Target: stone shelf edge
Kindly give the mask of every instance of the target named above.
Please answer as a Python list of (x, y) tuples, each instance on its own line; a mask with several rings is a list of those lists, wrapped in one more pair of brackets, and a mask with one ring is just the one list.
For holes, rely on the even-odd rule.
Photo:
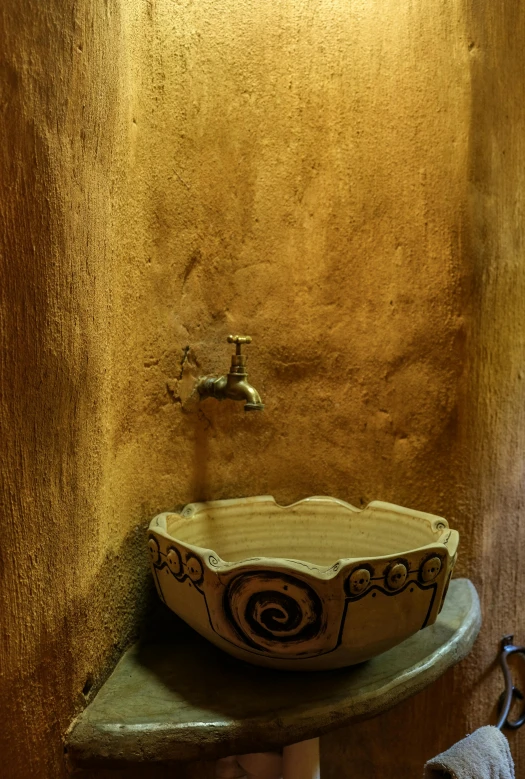
[(309, 672), (274, 671), (245, 664), (226, 655), (189, 629), (170, 641), (136, 644), (125, 653), (114, 671), (93, 700), (73, 724), (67, 736), (68, 757), (72, 766), (108, 768), (148, 762), (165, 763), (198, 760), (212, 760), (229, 755), (266, 751), (315, 737), (334, 729), (375, 716), (421, 690), (466, 656), (474, 644), (481, 625), (480, 602), (473, 584), (468, 579), (452, 580), (443, 610), (435, 624), (421, 631), (391, 650), (361, 665), (335, 671)]

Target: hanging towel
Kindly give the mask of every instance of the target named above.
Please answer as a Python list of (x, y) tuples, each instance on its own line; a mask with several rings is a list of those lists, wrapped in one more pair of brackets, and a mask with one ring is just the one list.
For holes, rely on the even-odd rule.
[(515, 779), (514, 766), (508, 742), (500, 730), (493, 726), (484, 726), (428, 762), (425, 767), (424, 779)]

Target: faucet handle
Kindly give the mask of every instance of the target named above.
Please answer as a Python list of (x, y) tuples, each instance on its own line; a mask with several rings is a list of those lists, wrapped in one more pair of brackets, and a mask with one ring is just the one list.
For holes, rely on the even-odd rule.
[(229, 335), (227, 338), (227, 342), (236, 344), (236, 355), (239, 356), (241, 355), (241, 348), (243, 344), (251, 344), (252, 340), (251, 336)]

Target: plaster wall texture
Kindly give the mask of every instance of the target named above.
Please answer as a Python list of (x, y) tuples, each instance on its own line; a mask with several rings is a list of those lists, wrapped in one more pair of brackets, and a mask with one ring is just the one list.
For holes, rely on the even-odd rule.
[(0, 102), (2, 141), (0, 148), (1, 334), (1, 544), (0, 555), (1, 589), (0, 694), (2, 717), (0, 748), (2, 777), (57, 777), (64, 774), (62, 735), (72, 715), (103, 668), (119, 655), (144, 600), (143, 539), (135, 516), (116, 530), (112, 499), (106, 496), (104, 475), (109, 466), (111, 405), (109, 380), (114, 264), (118, 258), (111, 234), (111, 207), (124, 91), (118, 8), (103, 3), (7, 2), (0, 7)]
[[(61, 737), (71, 719), (139, 625), (149, 597), (144, 528), (152, 515), (192, 500), (269, 493), (282, 503), (325, 492), (360, 506), (377, 497), (446, 516), (462, 535), (458, 573), (472, 577), (482, 594), (487, 622), (473, 656), (429, 690), (374, 721), (324, 738), (323, 776), (351, 774), (359, 779), (418, 774), (425, 759), (492, 718), (500, 683), (493, 661), (501, 634), (522, 629), (520, 568), (524, 430), (523, 420), (524, 290), (522, 203), (524, 13), (517, 4), (378, 0), (193, 3), (162, 0), (26, 3), (5, 0), (0, 11), (2, 144), (0, 155), (2, 390), (2, 641), (0, 647), (0, 699), (9, 719), (0, 736), (8, 779), (64, 776)], [(263, 414), (244, 415), (240, 404), (186, 401), (193, 376), (228, 370), (230, 349), (224, 340), (231, 331), (250, 333), (249, 376), (267, 404)], [(522, 734), (511, 741), (519, 769), (524, 755)]]

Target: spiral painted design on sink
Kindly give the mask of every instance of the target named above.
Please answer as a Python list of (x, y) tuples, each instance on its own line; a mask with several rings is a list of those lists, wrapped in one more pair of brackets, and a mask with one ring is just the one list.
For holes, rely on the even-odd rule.
[(285, 654), (292, 648), (297, 652), (297, 645), (301, 644), (301, 653), (307, 653), (318, 640), (324, 631), (323, 608), (321, 599), (312, 587), (298, 578), (282, 573), (265, 571), (240, 574), (232, 580), (225, 594), (225, 610), (240, 637), (251, 647), (279, 654)]

